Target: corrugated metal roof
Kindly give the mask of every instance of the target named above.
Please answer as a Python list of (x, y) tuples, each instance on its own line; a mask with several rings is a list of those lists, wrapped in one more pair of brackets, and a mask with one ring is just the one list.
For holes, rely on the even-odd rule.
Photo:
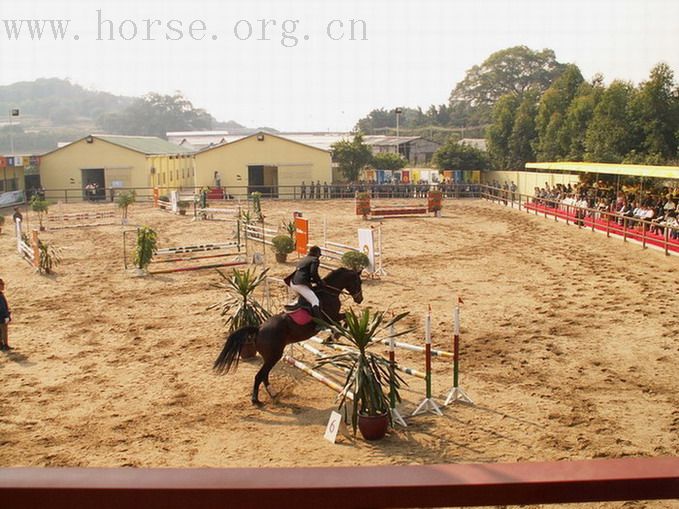
[(149, 136), (133, 136), (111, 135), (92, 135), (96, 139), (100, 139), (104, 141), (148, 155), (165, 154), (188, 154), (193, 152), (193, 150), (179, 145), (174, 144), (160, 138)]
[(679, 179), (679, 167), (675, 166), (660, 166), (625, 164), (598, 163), (578, 162), (541, 162), (539, 163), (526, 163), (525, 168), (539, 170), (571, 171), (581, 173), (593, 173), (632, 176), (639, 176), (657, 178)]
[(420, 136), (397, 136), (371, 135), (363, 136), (363, 140), (366, 145), (393, 146), (401, 145), (421, 138)]

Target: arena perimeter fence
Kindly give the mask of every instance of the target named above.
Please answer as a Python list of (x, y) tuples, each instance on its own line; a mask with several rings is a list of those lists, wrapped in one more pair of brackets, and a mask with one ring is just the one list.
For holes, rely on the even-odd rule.
[[(533, 196), (482, 184), (468, 183), (408, 184), (359, 184), (314, 185), (298, 186), (254, 186), (222, 187), (223, 199), (209, 198), (211, 206), (251, 199), (251, 193), (258, 192), (266, 199), (321, 201), (331, 199), (354, 199), (358, 192), (369, 192), (372, 199), (420, 199), (427, 196), (429, 189), (440, 189), (445, 199), (480, 198), (538, 215), (592, 230), (639, 244), (644, 248), (650, 247), (663, 250), (666, 255), (679, 253), (679, 227), (666, 225), (655, 221), (628, 217), (606, 210), (594, 209)], [(153, 200), (153, 188), (119, 188), (99, 189), (94, 196), (85, 194), (83, 189), (51, 189), (43, 191), (48, 201), (70, 203), (87, 201), (99, 203), (109, 201), (113, 202), (119, 193), (132, 191), (136, 193), (137, 202), (151, 204)], [(193, 195), (198, 199), (201, 188), (185, 188), (181, 188), (182, 195)], [(165, 194), (162, 188), (159, 194)]]
[(54, 509), (81, 507), (141, 509), (201, 509), (231, 507), (242, 509), (268, 507), (301, 509), (334, 508), (457, 507), (643, 500), (679, 499), (679, 457), (656, 457), (539, 462), (352, 467), (144, 469), (135, 468), (0, 468), (0, 498), (4, 507), (13, 508), (47, 507)]
[[(390, 198), (417, 199), (425, 197), (430, 189), (442, 189), (447, 198), (478, 198), (484, 186), (477, 184), (369, 184), (321, 184), (319, 188), (316, 184), (312, 193), (310, 185), (303, 186), (252, 186), (222, 187), (224, 199), (209, 198), (209, 203), (215, 203), (248, 200), (253, 192), (260, 192), (265, 199), (300, 200), (354, 199), (357, 192), (370, 192), (373, 199)], [(98, 189), (95, 195), (87, 194), (82, 189), (47, 189), (43, 191), (45, 199), (51, 202), (75, 203), (80, 202), (114, 202), (119, 193), (134, 191), (138, 202), (153, 202), (153, 187), (137, 188), (117, 188)], [(193, 193), (197, 198), (202, 188), (181, 187), (180, 191), (182, 195)], [(169, 195), (170, 189), (160, 187), (160, 195)]]
[(583, 228), (589, 229), (593, 232), (605, 233), (607, 237), (614, 237), (641, 245), (644, 250), (649, 247), (662, 250), (667, 255), (679, 255), (679, 226), (670, 226), (665, 221), (642, 219), (617, 213), (604, 209), (578, 206), (567, 202), (554, 200), (521, 194), (490, 186), (481, 185), (479, 194), (480, 198), (546, 218), (553, 218), (554, 222), (562, 221)]

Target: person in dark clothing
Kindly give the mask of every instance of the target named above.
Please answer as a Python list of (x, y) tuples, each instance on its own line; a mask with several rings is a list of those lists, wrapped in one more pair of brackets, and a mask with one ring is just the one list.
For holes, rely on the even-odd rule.
[(8, 325), (11, 320), (11, 315), (7, 301), (4, 295), (4, 289), (5, 285), (3, 280), (0, 278), (0, 350), (4, 351), (11, 349), (8, 343)]
[(312, 315), (316, 318), (321, 318), (320, 309), (320, 303), (318, 298), (314, 292), (311, 285), (314, 283), (318, 286), (322, 286), (323, 283), (318, 273), (318, 268), (320, 263), (321, 249), (317, 246), (312, 246), (308, 251), (307, 255), (298, 262), (294, 273), (286, 279), (290, 288), (298, 294), (306, 299), (312, 307)]

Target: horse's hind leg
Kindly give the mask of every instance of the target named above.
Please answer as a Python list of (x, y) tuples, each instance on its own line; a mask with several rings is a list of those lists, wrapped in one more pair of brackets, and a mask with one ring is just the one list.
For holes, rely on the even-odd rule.
[(267, 392), (272, 398), (275, 397), (270, 388), (269, 375), (270, 371), (281, 358), (283, 352), (277, 353), (273, 356), (266, 356), (262, 354), (264, 358), (264, 362), (262, 366), (255, 376), (254, 385), (252, 395), (252, 404), (261, 405), (258, 396), (259, 387), (263, 382), (267, 391)]

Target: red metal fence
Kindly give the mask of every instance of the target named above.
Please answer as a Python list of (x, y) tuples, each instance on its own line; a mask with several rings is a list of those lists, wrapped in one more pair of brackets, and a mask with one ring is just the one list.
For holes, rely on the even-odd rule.
[(679, 457), (661, 457), (547, 462), (541, 463), (473, 464), (321, 468), (166, 469), (100, 468), (16, 468), (0, 469), (0, 506), (7, 509), (48, 507), (52, 509), (81, 508), (106, 509), (199, 509), (231, 507), (241, 509), (266, 507), (303, 509), (415, 507), (427, 507), (567, 503), (603, 501), (679, 499)]

